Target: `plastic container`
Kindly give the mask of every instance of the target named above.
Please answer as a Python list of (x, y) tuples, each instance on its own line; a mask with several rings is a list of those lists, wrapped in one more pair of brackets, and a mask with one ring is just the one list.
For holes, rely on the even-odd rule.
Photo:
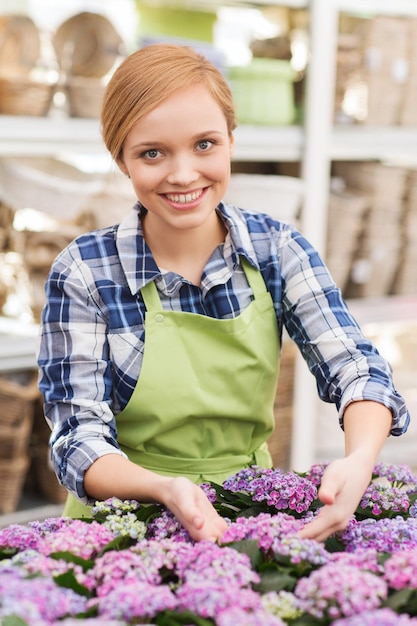
[(288, 125), (294, 123), (296, 116), (296, 112), (294, 96), (294, 85), (295, 73), (291, 66), (289, 61), (277, 59), (261, 58), (254, 58), (248, 65), (231, 67), (228, 71), (228, 77), (234, 97), (237, 118), (239, 123), (260, 125)]
[(213, 42), (213, 28), (218, 16), (215, 11), (197, 10), (192, 10), (186, 9), (175, 3), (153, 2), (148, 2), (144, 0), (137, 0), (137, 5), (139, 16), (139, 36), (156, 35), (160, 36), (164, 35), (197, 40), (208, 42)]

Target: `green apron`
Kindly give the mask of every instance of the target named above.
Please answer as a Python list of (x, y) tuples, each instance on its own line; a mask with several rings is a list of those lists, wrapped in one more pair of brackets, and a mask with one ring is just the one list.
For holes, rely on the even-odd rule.
[[(255, 299), (238, 317), (230, 319), (217, 319), (197, 314), (163, 310), (155, 283), (150, 281), (141, 291), (146, 307), (144, 356), (139, 380), (127, 405), (116, 417), (119, 444), (130, 460), (139, 465), (160, 474), (185, 476), (197, 483), (212, 481), (220, 484), (229, 476), (243, 468), (255, 464), (264, 467), (272, 467), (272, 460), (266, 442), (275, 426), (273, 408), (279, 369), (279, 339), (276, 318), (271, 297), (265, 286), (261, 273), (242, 258), (242, 265)], [(69, 494), (64, 514), (73, 517), (88, 516), (91, 510)]]

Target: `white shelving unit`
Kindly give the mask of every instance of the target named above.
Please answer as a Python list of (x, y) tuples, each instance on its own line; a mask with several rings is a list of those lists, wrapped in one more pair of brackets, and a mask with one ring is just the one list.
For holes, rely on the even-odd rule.
[[(331, 163), (335, 160), (402, 159), (417, 162), (416, 144), (417, 128), (393, 128), (333, 127), (333, 119), (338, 23), (340, 12), (372, 16), (379, 15), (417, 16), (417, 3), (412, 0), (317, 0), (310, 0), (310, 23), (311, 55), (309, 63), (305, 105), (304, 150), (302, 161), (305, 190), (305, 201), (303, 207), (302, 230), (306, 237), (323, 253), (325, 246), (327, 223), (327, 212)], [(296, 378), (294, 408), (293, 441), (291, 460), (291, 467), (300, 471), (308, 469), (315, 459), (316, 418), (312, 413), (312, 409), (317, 403), (317, 393), (314, 380), (300, 357), (296, 364)]]

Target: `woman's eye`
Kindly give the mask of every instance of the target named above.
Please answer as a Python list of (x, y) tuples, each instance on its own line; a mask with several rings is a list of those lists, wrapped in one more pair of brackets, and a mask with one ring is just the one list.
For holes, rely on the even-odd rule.
[(159, 150), (155, 149), (151, 149), (147, 151), (144, 154), (145, 157), (151, 159), (156, 159), (159, 155)]
[(198, 146), (199, 150), (204, 151), (208, 150), (213, 144), (213, 142), (209, 140), (202, 140), (198, 142)]

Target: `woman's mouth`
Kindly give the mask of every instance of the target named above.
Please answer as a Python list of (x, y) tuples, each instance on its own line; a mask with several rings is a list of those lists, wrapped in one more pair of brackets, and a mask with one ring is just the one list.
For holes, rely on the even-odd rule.
[(200, 189), (201, 190), (186, 193), (184, 194), (164, 194), (169, 201), (182, 204), (190, 203), (200, 198), (204, 190)]
[(185, 193), (169, 193), (163, 194), (166, 200), (173, 208), (178, 209), (192, 209), (198, 206), (207, 188), (203, 188), (198, 190)]

